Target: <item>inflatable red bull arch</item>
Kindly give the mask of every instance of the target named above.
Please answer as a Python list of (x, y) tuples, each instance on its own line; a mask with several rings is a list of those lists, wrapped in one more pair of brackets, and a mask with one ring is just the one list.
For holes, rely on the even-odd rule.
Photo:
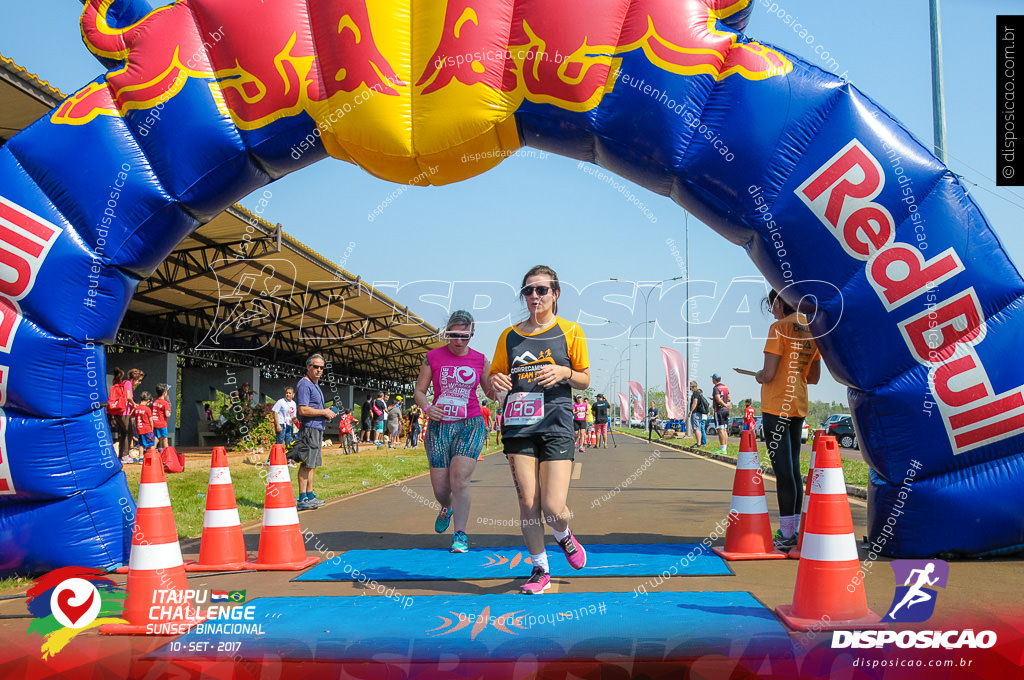
[(1024, 538), (1019, 487), (1024, 479), (1024, 363), (1015, 359), (1024, 337), (1024, 282), (970, 195), (922, 143), (853, 85), (743, 34), (752, 0), (408, 0), (384, 3), (365, 0), (184, 0), (165, 7), (146, 0), (87, 0), (81, 20), (84, 41), (109, 70), (0, 148), (0, 571), (40, 571), (69, 564), (109, 567), (126, 561), (134, 506), (107, 430), (104, 343), (111, 343), (135, 289), (186, 235), (248, 193), (328, 155), (394, 182), (447, 184), (483, 173), (523, 144), (595, 164), (674, 200), (748, 253), (771, 285), (793, 304), (814, 297), (819, 307), (812, 324), (828, 368), (848, 388), (864, 455), (871, 467), (869, 535), (877, 551), (889, 556), (918, 557), (947, 552), (981, 555), (1022, 549)]

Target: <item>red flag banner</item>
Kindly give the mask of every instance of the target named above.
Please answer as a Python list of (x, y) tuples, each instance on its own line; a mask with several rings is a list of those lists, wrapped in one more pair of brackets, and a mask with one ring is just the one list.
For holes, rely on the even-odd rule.
[(646, 409), (644, 399), (643, 388), (637, 381), (628, 381), (630, 391), (630, 395), (633, 401), (633, 417), (640, 420), (644, 420)]
[(670, 348), (661, 347), (666, 376), (665, 406), (667, 418), (671, 420), (685, 419), (687, 408), (687, 378), (685, 361), (678, 351)]
[(626, 424), (628, 420), (629, 409), (626, 395), (620, 392), (617, 393), (618, 397), (620, 406), (620, 424)]

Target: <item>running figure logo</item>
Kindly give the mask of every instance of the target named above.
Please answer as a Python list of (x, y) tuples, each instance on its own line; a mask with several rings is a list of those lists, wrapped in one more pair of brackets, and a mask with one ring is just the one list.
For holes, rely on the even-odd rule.
[(897, 585), (893, 599), (887, 614), (882, 618), (882, 622), (898, 622), (902, 623), (923, 622), (933, 615), (938, 592), (933, 588), (946, 588), (949, 571), (949, 564), (941, 560), (896, 560), (891, 563), (898, 585), (902, 580), (903, 586)]

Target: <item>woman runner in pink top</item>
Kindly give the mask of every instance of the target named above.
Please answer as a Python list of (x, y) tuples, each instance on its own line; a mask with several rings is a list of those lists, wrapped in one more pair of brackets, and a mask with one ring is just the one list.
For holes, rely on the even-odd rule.
[[(455, 531), (450, 550), (453, 554), (468, 552), (468, 539), (465, 532), (471, 503), (470, 482), (477, 459), (482, 451), (487, 435), (477, 395), (478, 384), (490, 399), (495, 396), (488, 377), (489, 363), (483, 354), (469, 348), (469, 341), (473, 334), (473, 316), (468, 312), (461, 310), (452, 313), (446, 325), (447, 345), (427, 352), (415, 385), (414, 398), (429, 418), (424, 440), (430, 467), (430, 478), (435, 497), (442, 506), (433, 526), (437, 533), (446, 532), (454, 514)], [(433, 402), (427, 396), (427, 389), (433, 385)]]

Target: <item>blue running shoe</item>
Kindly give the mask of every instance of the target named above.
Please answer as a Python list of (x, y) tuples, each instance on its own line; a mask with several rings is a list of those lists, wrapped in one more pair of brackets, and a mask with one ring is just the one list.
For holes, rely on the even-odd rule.
[(468, 543), (468, 538), (465, 532), (457, 531), (454, 534), (450, 550), (451, 553), (467, 553), (469, 548)]
[(448, 528), (451, 522), (452, 512), (451, 508), (442, 507), (436, 518), (434, 527), (435, 533), (444, 533)]

